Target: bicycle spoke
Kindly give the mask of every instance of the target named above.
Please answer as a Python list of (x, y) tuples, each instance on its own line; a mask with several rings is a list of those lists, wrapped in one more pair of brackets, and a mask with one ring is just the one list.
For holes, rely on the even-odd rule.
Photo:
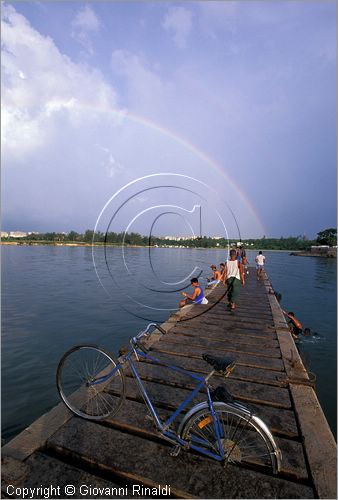
[[(200, 439), (205, 440), (204, 444), (200, 443), (200, 449), (211, 450), (219, 454), (219, 444), (222, 446), (225, 457), (225, 467), (228, 463), (237, 464), (244, 463), (249, 466), (262, 467), (269, 467), (271, 471), (275, 472), (277, 464), (273, 450), (273, 444), (269, 444), (253, 423), (247, 413), (237, 408), (231, 408), (227, 405), (222, 406), (222, 403), (216, 403), (215, 407), (216, 415), (220, 433), (220, 443), (218, 440), (216, 430), (212, 420), (207, 422), (207, 419), (211, 419), (211, 412), (207, 409), (199, 412), (196, 416), (192, 416), (186, 425), (182, 432), (182, 437), (186, 439), (187, 433), (195, 436)], [(203, 422), (204, 426), (200, 428)]]
[(93, 376), (95, 376), (101, 371), (97, 369), (97, 366), (100, 360), (99, 357), (99, 355), (97, 355), (96, 358), (95, 363), (93, 367)]
[[(57, 372), (57, 383), (59, 392), (63, 400), (70, 409), (78, 415), (88, 419), (97, 420), (105, 418), (117, 412), (122, 402), (125, 395), (125, 386), (124, 377), (120, 369), (113, 371), (117, 365), (111, 356), (103, 350), (92, 346), (80, 346), (72, 349), (64, 355), (59, 364)], [(113, 382), (116, 389), (116, 395), (113, 399), (105, 389), (110, 382)], [(107, 378), (101, 383), (94, 384), (89, 383), (99, 375)]]

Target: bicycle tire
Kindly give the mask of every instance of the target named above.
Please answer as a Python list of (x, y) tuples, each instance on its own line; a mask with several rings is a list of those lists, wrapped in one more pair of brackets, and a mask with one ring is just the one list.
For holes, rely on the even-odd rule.
[[(229, 403), (214, 402), (213, 407), (221, 424), (222, 433), (221, 444), (225, 454), (224, 465), (229, 463), (257, 468), (273, 474), (279, 472), (281, 454), (268, 428), (257, 416), (253, 415), (243, 406)], [(219, 453), (219, 447), (215, 432), (214, 424), (208, 404), (205, 402), (193, 408), (182, 422), (178, 431), (179, 436), (192, 444), (194, 440), (203, 439), (205, 443), (198, 442), (198, 446), (210, 452)]]
[(65, 353), (58, 364), (56, 376), (57, 387), (60, 397), (69, 409), (75, 414), (83, 418), (90, 420), (102, 420), (106, 418), (114, 416), (119, 410), (125, 398), (125, 376), (123, 370), (119, 368), (113, 376), (99, 384), (93, 386), (89, 383), (99, 376), (104, 376), (110, 373), (118, 364), (109, 352), (94, 345), (79, 345), (72, 348)]

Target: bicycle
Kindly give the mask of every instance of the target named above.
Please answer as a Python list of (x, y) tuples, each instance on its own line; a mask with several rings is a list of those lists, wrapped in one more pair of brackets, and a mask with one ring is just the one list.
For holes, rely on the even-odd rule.
[[(125, 381), (124, 366), (128, 364), (152, 418), (157, 430), (164, 439), (175, 445), (171, 452), (174, 457), (183, 449), (190, 449), (221, 462), (225, 465), (229, 463), (240, 464), (267, 469), (273, 473), (278, 473), (281, 465), (281, 453), (270, 431), (263, 421), (246, 407), (234, 399), (224, 386), (220, 386), (213, 390), (209, 381), (216, 371), (227, 378), (235, 367), (235, 361), (230, 358), (220, 358), (206, 354), (202, 356), (214, 369), (205, 377), (176, 366), (168, 364), (149, 355), (147, 347), (140, 340), (149, 336), (154, 332), (153, 328), (163, 334), (167, 333), (156, 323), (150, 323), (145, 330), (130, 339), (130, 350), (116, 361), (109, 352), (95, 345), (81, 345), (73, 347), (64, 354), (59, 363), (57, 370), (57, 387), (61, 398), (68, 408), (79, 417), (95, 421), (111, 417), (117, 414), (125, 398)], [(141, 359), (165, 367), (173, 371), (187, 375), (196, 382), (196, 386), (178, 408), (164, 422), (159, 416), (138, 373), (135, 362)], [(196, 395), (202, 388), (206, 391), (207, 400), (197, 404), (187, 411), (175, 429), (173, 424), (186, 409)]]

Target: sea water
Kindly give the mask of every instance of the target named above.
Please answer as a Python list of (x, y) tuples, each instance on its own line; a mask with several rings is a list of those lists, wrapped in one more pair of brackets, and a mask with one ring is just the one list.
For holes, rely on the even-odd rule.
[[(95, 248), (93, 256), (91, 247), (45, 246), (2, 246), (2, 437), (8, 440), (59, 402), (55, 378), (58, 361), (67, 349), (78, 343), (97, 343), (114, 353), (151, 320), (164, 321), (175, 310), (181, 297), (180, 290), (185, 289), (191, 276), (199, 275), (202, 285), (211, 274), (210, 265), (225, 262), (226, 250), (125, 248), (123, 253), (119, 248)], [(304, 326), (312, 329), (318, 336), (300, 339), (298, 347), (308, 370), (316, 374), (317, 394), (332, 430), (336, 435), (336, 259), (291, 256), (286, 252), (266, 251), (266, 269), (275, 290), (282, 294), (281, 304), (284, 309), (293, 311)], [(249, 263), (254, 265), (255, 252), (248, 252)], [(254, 279), (252, 268), (250, 279)]]

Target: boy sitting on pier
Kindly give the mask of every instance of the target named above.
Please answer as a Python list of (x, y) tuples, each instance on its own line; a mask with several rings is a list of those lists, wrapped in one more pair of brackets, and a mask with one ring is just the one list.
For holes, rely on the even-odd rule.
[(208, 282), (207, 287), (214, 286), (215, 286), (220, 282), (221, 278), (221, 272), (217, 270), (216, 266), (215, 265), (211, 265), (213, 266), (210, 266), (213, 272), (213, 278)]
[(220, 263), (220, 274), (221, 272), (220, 281), (224, 284), (225, 284), (226, 276), (226, 268), (224, 263)]
[(185, 292), (181, 292), (181, 294), (185, 297), (184, 299), (180, 301), (179, 306), (180, 308), (186, 306), (189, 301), (194, 303), (197, 304), (205, 304), (209, 303), (204, 294), (203, 290), (199, 283), (197, 278), (192, 278), (191, 280), (191, 284), (194, 289), (193, 293), (194, 294), (190, 295)]

